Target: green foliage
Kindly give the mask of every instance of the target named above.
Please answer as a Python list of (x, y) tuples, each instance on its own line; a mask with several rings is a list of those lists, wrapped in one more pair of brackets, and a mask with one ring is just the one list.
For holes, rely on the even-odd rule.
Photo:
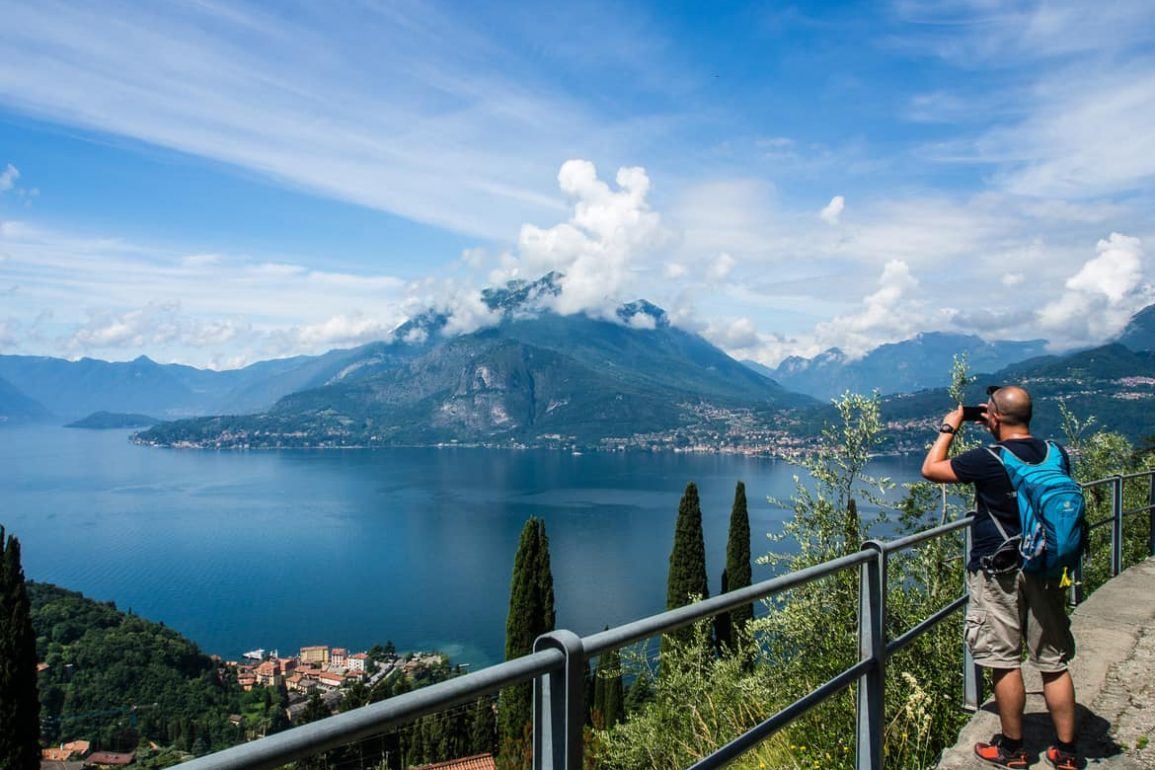
[[(696, 483), (690, 482), (686, 487), (679, 505), (673, 545), (669, 560), (666, 605), (667, 610), (683, 606), (694, 600), (708, 597), (709, 593), (705, 559), (705, 551), (700, 502)], [(689, 627), (666, 634), (661, 647), (665, 649), (670, 639), (686, 640), (693, 631)]]
[(38, 740), (40, 709), (37, 693), (37, 665), (36, 642), (31, 616), (30, 604), (21, 563), (19, 540), (10, 534), (5, 540), (5, 529), (0, 525), (0, 767), (13, 770), (33, 770), (39, 767), (40, 749)]
[[(892, 485), (888, 479), (876, 479), (864, 473), (870, 457), (880, 444), (882, 433), (878, 396), (847, 394), (834, 403), (840, 421), (823, 429), (821, 446), (814, 456), (801, 462), (811, 479), (808, 484), (797, 478), (795, 493), (790, 502), (794, 513), (774, 540), (788, 538), (796, 544), (796, 552), (768, 554), (765, 561), (783, 566), (784, 571), (799, 570), (855, 552), (885, 520), (882, 495)], [(847, 668), (857, 658), (857, 635), (858, 571), (846, 570), (797, 588), (770, 601), (770, 613), (751, 624), (767, 659), (773, 662), (777, 702), (789, 702), (815, 689)], [(811, 713), (787, 730), (792, 744), (838, 755), (837, 749), (852, 722), (853, 700), (847, 695), (831, 701), (825, 708)], [(858, 501), (869, 502), (878, 513), (864, 520), (858, 511)]]
[(121, 613), (110, 603), (97, 603), (79, 594), (50, 585), (29, 583), (37, 647), (48, 669), (40, 675), (44, 738), (48, 741), (89, 739), (102, 748), (132, 750), (143, 739), (189, 751), (210, 751), (230, 746), (246, 737), (228, 723), (228, 714), (244, 712), (244, 697), (261, 697), (260, 693), (243, 694), (233, 677), (177, 632), (133, 615)]
[[(729, 525), (725, 568), (722, 574), (721, 593), (750, 586), (752, 578), (750, 529), (745, 486), (740, 480), (736, 487)], [(735, 644), (734, 634), (744, 632), (746, 626), (753, 618), (753, 604), (746, 604), (727, 613), (721, 613), (715, 617), (715, 636), (719, 649), (733, 648)]]
[[(1060, 405), (1067, 447), (1072, 459), (1075, 479), (1084, 484), (1146, 470), (1155, 466), (1155, 456), (1137, 451), (1124, 435), (1112, 431), (1091, 429), (1099, 423), (1097, 416), (1079, 417), (1073, 408), (1064, 403)], [(1112, 527), (1107, 525), (1091, 531), (1082, 571), (1083, 591), (1089, 593), (1109, 579), (1111, 570), (1111, 549)], [(1149, 519), (1144, 513), (1123, 518), (1123, 568), (1148, 557)], [(1086, 487), (1087, 519), (1092, 524), (1111, 519), (1113, 515), (1114, 481)], [(1145, 508), (1151, 501), (1151, 486), (1146, 477), (1123, 480), (1123, 511)]]
[[(671, 640), (662, 654), (662, 676), (651, 679), (644, 654), (629, 656), (627, 667), (637, 669), (637, 677), (649, 683), (650, 694), (643, 709), (630, 715), (629, 719), (605, 730), (597, 730), (587, 750), (597, 767), (607, 770), (673, 770), (686, 767), (774, 712), (779, 697), (758, 650), (747, 644), (738, 655), (716, 657), (705, 624), (685, 640)], [(788, 766), (779, 761), (789, 756), (779, 741), (771, 740), (737, 767), (758, 767), (750, 760), (760, 760), (773, 767)], [(743, 666), (743, 660), (753, 657), (759, 662), (753, 667)]]
[[(750, 638), (737, 637), (737, 655), (717, 656), (701, 635), (677, 642), (662, 650), (662, 677), (648, 678), (648, 666), (639, 666), (638, 681), (646, 681), (650, 696), (634, 705), (625, 724), (595, 732), (593, 747), (600, 767), (617, 768), (683, 768), (842, 672), (857, 660), (858, 572), (847, 570), (786, 592), (769, 602), (768, 615), (752, 621)], [(796, 550), (763, 557), (784, 570), (802, 569), (856, 551), (864, 540), (886, 527), (887, 534), (903, 534), (935, 525), (942, 514), (937, 488), (915, 484), (890, 519), (882, 496), (891, 482), (866, 476), (864, 467), (883, 439), (878, 397), (847, 395), (835, 403), (838, 422), (823, 429), (821, 449), (802, 464), (810, 479), (799, 479), (791, 504), (794, 514), (774, 541), (792, 540)], [(943, 746), (954, 739), (965, 717), (957, 707), (961, 683), (961, 620), (955, 617), (919, 639), (893, 659), (887, 673), (885, 750), (887, 767), (930, 766)], [(845, 690), (739, 759), (734, 767), (849, 768), (854, 764), (852, 739), (855, 707), (852, 690)], [(961, 536), (928, 542), (892, 559), (889, 571), (887, 633), (894, 638), (961, 594)], [(948, 500), (947, 516), (962, 515), (962, 504)], [(876, 514), (860, 515), (858, 501), (868, 502)]]
[[(530, 654), (535, 638), (554, 629), (555, 619), (553, 581), (550, 563), (549, 544), (543, 520), (533, 517), (524, 524), (515, 558), (506, 628), (505, 656), (507, 660)], [(498, 720), (501, 741), (501, 761), (504, 768), (522, 767), (526, 748), (525, 737), (532, 722), (532, 687), (528, 683), (507, 688), (500, 694)]]

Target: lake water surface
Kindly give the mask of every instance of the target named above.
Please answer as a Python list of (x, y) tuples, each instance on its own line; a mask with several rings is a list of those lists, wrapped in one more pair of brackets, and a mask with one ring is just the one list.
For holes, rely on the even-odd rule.
[[(700, 485), (711, 592), (718, 590), (735, 481), (746, 481), (755, 556), (770, 548), (763, 535), (778, 531), (787, 512), (767, 502), (767, 497), (787, 498), (797, 469), (779, 460), (717, 455), (430, 449), (229, 452), (165, 450), (131, 445), (128, 432), (41, 428), (0, 430), (0, 522), (21, 539), (25, 572), (30, 579), (56, 583), (176, 628), (210, 652), (232, 658), (255, 646), (291, 651), (310, 643), (361, 649), (391, 639), (401, 650), (438, 648), (476, 667), (501, 660), (512, 561), (523, 522), (532, 514), (544, 518), (550, 540), (559, 626), (585, 634), (664, 609), (666, 573), (678, 503), (687, 480)], [(903, 481), (917, 476), (918, 458), (888, 458), (876, 461), (871, 471)], [(767, 568), (755, 566), (755, 581), (769, 576)]]

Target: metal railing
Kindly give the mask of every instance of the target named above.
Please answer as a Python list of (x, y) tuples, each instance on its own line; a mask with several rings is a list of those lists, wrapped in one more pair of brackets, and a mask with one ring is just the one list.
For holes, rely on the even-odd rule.
[[(888, 542), (871, 539), (857, 552), (708, 599), (584, 637), (561, 629), (537, 638), (532, 654), (184, 763), (183, 770), (257, 770), (272, 768), (384, 733), (418, 719), (522, 683), (533, 681), (533, 765), (536, 770), (581, 770), (583, 757), (582, 734), (586, 713), (584, 700), (586, 661), (606, 652), (702, 621), (714, 616), (855, 567), (859, 570), (858, 661), (839, 674), (691, 766), (693, 770), (722, 767), (819, 704), (857, 683), (856, 766), (860, 770), (882, 769), (885, 667), (889, 658), (968, 603), (964, 580), (963, 594), (895, 638), (886, 639), (887, 566), (891, 555), (964, 529), (963, 567), (970, 550), (970, 516), (965, 518)], [(1111, 484), (1111, 517), (1090, 523), (1091, 530), (1111, 524), (1111, 577), (1121, 572), (1123, 556), (1123, 518), (1145, 512), (1150, 516), (1149, 554), (1155, 555), (1155, 470), (1104, 478), (1083, 485), (1086, 490)], [(964, 708), (976, 710), (982, 698), (981, 674), (964, 644)], [(1148, 477), (1148, 505), (1128, 510), (1123, 509), (1125, 480)], [(1072, 603), (1082, 602), (1081, 562), (1071, 594)]]
[[(1149, 470), (1125, 474), (1118, 474), (1082, 484), (1084, 491), (1106, 487), (1110, 489), (1111, 514), (1096, 521), (1088, 521), (1088, 531), (1092, 532), (1110, 524), (1110, 558), (1109, 577), (1116, 577), (1123, 569), (1124, 522), (1127, 518), (1143, 513), (1148, 513), (1148, 554), (1155, 557), (1155, 471)], [(1147, 478), (1147, 505), (1124, 509), (1124, 486), (1127, 480)], [(1070, 590), (1070, 605), (1078, 605), (1085, 599), (1084, 564), (1082, 558), (1075, 570), (1074, 580)]]

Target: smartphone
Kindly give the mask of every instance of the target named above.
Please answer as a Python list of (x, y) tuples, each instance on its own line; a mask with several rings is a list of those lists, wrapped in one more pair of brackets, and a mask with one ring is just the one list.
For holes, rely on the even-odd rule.
[(982, 422), (986, 420), (987, 407), (984, 405), (979, 406), (963, 406), (963, 414), (962, 418), (964, 422)]

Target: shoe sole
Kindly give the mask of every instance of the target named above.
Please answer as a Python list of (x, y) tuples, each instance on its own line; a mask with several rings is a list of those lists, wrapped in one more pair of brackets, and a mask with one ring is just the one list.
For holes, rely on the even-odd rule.
[(976, 752), (972, 752), (976, 758), (987, 765), (1005, 770), (1027, 770), (1029, 767), (1029, 761), (1024, 762), (1022, 765), (1012, 765), (999, 762), (985, 758), (980, 755)]
[(1072, 764), (1070, 765), (1061, 764), (1063, 765), (1055, 764), (1044, 751), (1043, 757), (1047, 764), (1056, 770), (1078, 770), (1079, 764), (1077, 760)]

